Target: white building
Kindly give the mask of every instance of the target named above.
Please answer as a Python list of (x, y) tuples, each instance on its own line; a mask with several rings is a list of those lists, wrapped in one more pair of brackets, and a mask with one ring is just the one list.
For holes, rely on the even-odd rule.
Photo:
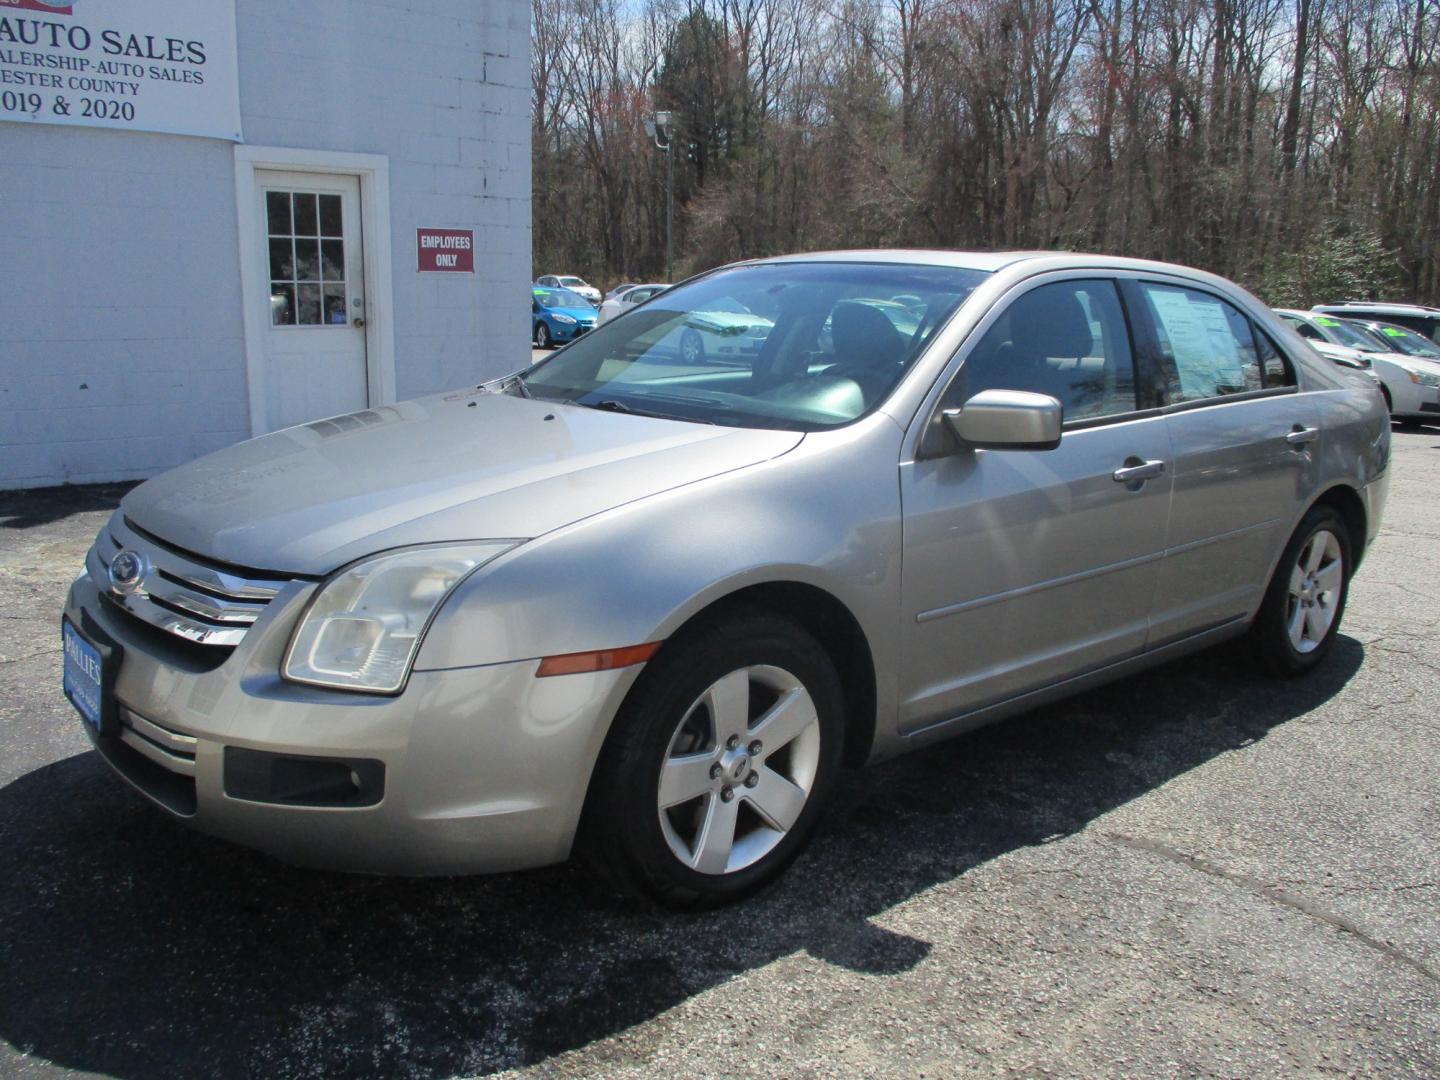
[(523, 366), (528, 361), (530, 248), (529, 5), (522, 0), (0, 0), (0, 488), (141, 478), (241, 439), (291, 424), (464, 385)]

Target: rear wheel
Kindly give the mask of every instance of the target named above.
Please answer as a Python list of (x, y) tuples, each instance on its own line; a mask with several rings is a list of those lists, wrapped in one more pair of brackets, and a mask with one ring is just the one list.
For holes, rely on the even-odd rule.
[(701, 363), (705, 358), (706, 352), (704, 342), (699, 333), (693, 329), (686, 329), (682, 335), (680, 341), (680, 349), (683, 360), (687, 363)]
[(1285, 675), (1296, 675), (1317, 666), (1333, 646), (1345, 607), (1352, 564), (1349, 532), (1343, 517), (1332, 506), (1315, 506), (1305, 515), (1282, 556), (1251, 631), (1258, 659), (1272, 672)]
[(760, 610), (735, 613), (671, 640), (643, 674), (622, 711), (599, 760), (581, 837), (585, 853), (597, 870), (622, 889), (675, 907), (696, 908), (728, 902), (753, 892), (777, 876), (807, 842), (840, 762), (843, 728), (840, 684), (826, 652), (811, 636), (787, 619)]

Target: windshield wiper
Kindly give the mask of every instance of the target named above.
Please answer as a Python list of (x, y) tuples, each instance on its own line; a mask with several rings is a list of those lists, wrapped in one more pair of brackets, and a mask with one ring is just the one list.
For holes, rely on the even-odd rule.
[(534, 396), (525, 383), (521, 373), (516, 373), (509, 376), (503, 377), (480, 384), (477, 388), (498, 394), (509, 394), (513, 393), (525, 398), (533, 398)]
[(685, 422), (705, 424), (714, 426), (714, 421), (704, 418), (669, 414), (653, 410), (637, 409), (618, 400), (612, 399), (605, 399), (597, 402), (586, 402), (574, 401), (570, 403), (592, 409)]

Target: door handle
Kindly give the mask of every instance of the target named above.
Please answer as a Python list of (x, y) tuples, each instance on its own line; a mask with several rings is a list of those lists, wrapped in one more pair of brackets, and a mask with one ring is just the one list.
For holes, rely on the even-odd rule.
[(357, 328), (363, 328), (366, 324), (366, 320), (362, 317), (356, 317), (352, 319), (352, 325)]
[(1292, 446), (1304, 446), (1316, 440), (1319, 434), (1319, 429), (1314, 427), (1305, 427), (1297, 425), (1285, 435), (1285, 441)]
[(1160, 460), (1150, 461), (1140, 461), (1133, 458), (1128, 460), (1137, 461), (1137, 464), (1123, 466), (1114, 471), (1113, 478), (1115, 482), (1127, 484), (1141, 482), (1159, 476), (1164, 472), (1165, 462)]

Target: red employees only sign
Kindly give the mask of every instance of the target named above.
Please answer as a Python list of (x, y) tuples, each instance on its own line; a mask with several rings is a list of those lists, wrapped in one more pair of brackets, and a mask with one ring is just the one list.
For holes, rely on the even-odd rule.
[(417, 228), (418, 272), (449, 272), (474, 273), (474, 230), (424, 228)]

